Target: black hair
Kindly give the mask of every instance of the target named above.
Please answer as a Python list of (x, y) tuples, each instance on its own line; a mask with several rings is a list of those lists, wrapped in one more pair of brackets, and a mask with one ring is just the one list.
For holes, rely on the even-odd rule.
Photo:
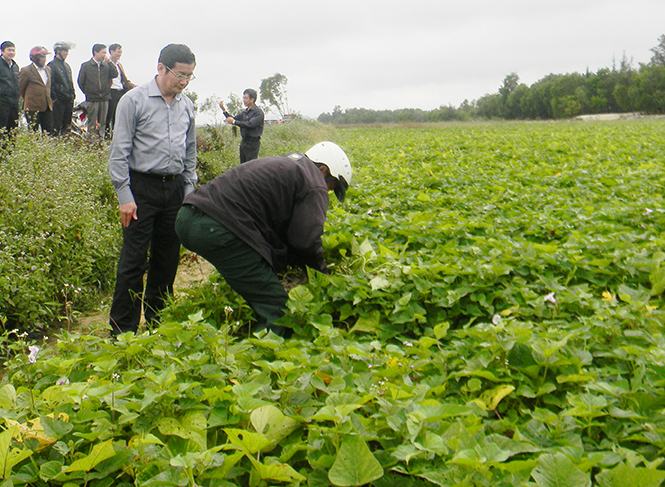
[(249, 89), (244, 90), (243, 94), (247, 94), (249, 97), (249, 98), (254, 100), (255, 103), (257, 99), (257, 91), (251, 88), (247, 88)]
[(92, 50), (93, 57), (94, 55), (107, 47), (105, 44), (94, 44)]
[(15, 47), (15, 45), (13, 42), (9, 41), (5, 41), (0, 44), (0, 51), (4, 51), (6, 48), (11, 47)]
[(110, 53), (111, 51), (115, 52), (118, 49), (123, 47), (121, 45), (117, 43), (114, 43), (109, 45), (108, 50)]
[(189, 47), (183, 44), (169, 44), (161, 50), (158, 62), (170, 69), (174, 67), (176, 63), (189, 64), (196, 64), (196, 59)]

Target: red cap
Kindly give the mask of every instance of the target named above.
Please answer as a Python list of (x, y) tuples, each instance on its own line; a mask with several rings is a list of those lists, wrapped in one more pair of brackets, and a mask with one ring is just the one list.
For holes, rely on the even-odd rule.
[(45, 55), (47, 55), (51, 53), (43, 46), (34, 46), (30, 51), (30, 56)]

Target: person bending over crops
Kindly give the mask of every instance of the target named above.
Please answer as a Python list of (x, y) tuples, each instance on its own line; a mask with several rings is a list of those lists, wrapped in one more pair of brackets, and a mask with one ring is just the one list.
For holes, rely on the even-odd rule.
[(175, 228), (183, 246), (200, 255), (213, 264), (230, 286), (247, 301), (257, 316), (258, 330), (265, 328), (282, 335), (286, 329), (274, 324), (284, 313), (288, 296), (275, 272), (280, 266), (280, 256), (285, 253), (289, 264), (305, 266), (328, 274), (323, 255), (322, 236), (329, 200), (328, 190), (332, 190), (342, 203), (351, 180), (352, 169), (348, 158), (342, 149), (332, 142), (320, 142), (304, 154), (296, 153), (261, 158), (233, 167), (186, 197), (177, 217)]

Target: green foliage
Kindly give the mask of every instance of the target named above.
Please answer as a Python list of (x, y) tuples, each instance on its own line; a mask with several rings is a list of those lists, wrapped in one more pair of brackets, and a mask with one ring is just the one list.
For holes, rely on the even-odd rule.
[[(241, 138), (235, 127), (218, 125), (211, 125), (198, 129), (197, 136), (199, 149), (198, 158), (198, 170), (200, 182), (204, 183), (209, 181), (229, 168), (239, 164), (238, 150)], [(325, 140), (334, 140), (336, 136), (336, 130), (330, 126), (326, 126), (314, 121), (297, 118), (289, 123), (265, 125), (261, 141), (260, 157), (271, 155), (279, 155), (295, 151), (300, 152), (305, 151), (318, 142)]]
[(600, 124), (534, 124), (450, 127), (435, 129), (352, 129), (340, 131), (338, 141), (347, 151), (356, 171), (344, 205), (332, 202), (324, 243), (333, 271), (330, 276), (311, 271), (308, 283), (291, 288), (285, 324), (296, 332), (288, 341), (271, 334), (233, 334), (249, 320), (248, 309), (217, 277), (171, 305), (158, 329), (112, 339), (62, 333), (55, 349), (18, 353), (28, 343), (15, 342), (16, 357), (7, 363), (8, 379), (0, 388), (0, 459), (5, 482), (38, 486), (93, 485), (269, 486), (274, 485), (409, 487), (466, 485), (483, 486), (660, 486), (665, 479), (662, 468), (665, 443), (665, 346), (662, 304), (665, 208), (659, 188), (664, 184), (662, 121)]
[(279, 73), (275, 73), (274, 75), (261, 80), (259, 92), (262, 103), (268, 107), (275, 107), (282, 118), (283, 118), (290, 113), (286, 88), (288, 81), (287, 77)]
[(5, 321), (5, 329), (19, 328), (29, 331), (44, 327), (58, 318), (70, 320), (74, 311), (83, 307), (100, 291), (107, 290), (113, 277), (118, 250), (119, 225), (115, 210), (115, 194), (108, 177), (106, 151), (79, 141), (64, 143), (30, 134), (19, 134), (14, 152), (3, 157), (0, 178), (0, 320)]

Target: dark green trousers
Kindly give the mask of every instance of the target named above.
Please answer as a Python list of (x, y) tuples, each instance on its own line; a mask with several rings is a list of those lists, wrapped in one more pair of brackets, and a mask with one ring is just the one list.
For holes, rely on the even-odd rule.
[(231, 288), (245, 299), (257, 315), (258, 329), (267, 326), (277, 332), (282, 328), (270, 325), (283, 316), (288, 296), (272, 266), (256, 251), (216, 221), (191, 205), (184, 205), (180, 210), (176, 219), (175, 228), (181, 243), (184, 247), (208, 260), (224, 278)]

